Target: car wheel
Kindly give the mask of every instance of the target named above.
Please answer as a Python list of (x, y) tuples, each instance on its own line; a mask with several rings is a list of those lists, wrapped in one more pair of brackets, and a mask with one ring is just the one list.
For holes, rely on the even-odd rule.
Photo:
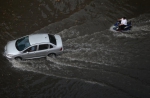
[(16, 57), (15, 60), (17, 61), (21, 61), (23, 59), (20, 57)]
[(55, 58), (56, 56), (56, 54), (52, 53), (51, 53), (47, 55), (49, 56), (47, 57)]

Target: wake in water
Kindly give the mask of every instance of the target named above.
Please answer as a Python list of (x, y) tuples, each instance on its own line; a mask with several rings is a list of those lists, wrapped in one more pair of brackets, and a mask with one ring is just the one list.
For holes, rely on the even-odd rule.
[(131, 22), (132, 20), (132, 25), (133, 23), (132, 28), (132, 29), (128, 31), (121, 32), (119, 31), (113, 30), (113, 25), (111, 26), (109, 30), (114, 33), (113, 34), (113, 35), (119, 37), (135, 38), (141, 38), (145, 35), (149, 34), (150, 28), (149, 30), (150, 26), (149, 28), (150, 24), (150, 21), (148, 17), (149, 17), (149, 14), (142, 14), (144, 15), (140, 15), (140, 16), (136, 18), (130, 19)]
[[(133, 92), (139, 95), (142, 90), (146, 92), (143, 94), (148, 94), (147, 80), (147, 78), (141, 78), (149, 75), (149, 71), (147, 69), (143, 64), (138, 66), (140, 59), (139, 59), (142, 54), (139, 54), (142, 52), (138, 46), (140, 44), (137, 42), (142, 42), (141, 39), (149, 34), (150, 29), (149, 28), (150, 24), (149, 17), (150, 16), (145, 14), (138, 17), (132, 19), (133, 27), (130, 33), (112, 32), (109, 28), (114, 18), (118, 17), (114, 11), (118, 8), (115, 8), (113, 4), (107, 0), (103, 2), (96, 0), (89, 5), (67, 18), (59, 22), (54, 23), (47, 26), (40, 30), (36, 31), (37, 32), (57, 33), (57, 34), (61, 35), (63, 41), (64, 49), (64, 53), (56, 58), (48, 58), (50, 57), (39, 59), (31, 60), (27, 60), (19, 62), (13, 61), (11, 62), (13, 67), (26, 71), (30, 71), (47, 75), (57, 77), (68, 79), (72, 79), (81, 80), (89, 83), (98, 84), (102, 86), (106, 86), (113, 89), (113, 90), (129, 94), (129, 96)], [(124, 14), (131, 13), (130, 10), (123, 9), (123, 11), (117, 10), (118, 12)], [(76, 20), (79, 21), (83, 19), (85, 19), (76, 25)], [(60, 32), (56, 32), (56, 28), (58, 28)], [(145, 74), (139, 74), (139, 72), (143, 73)]]
[[(20, 69), (30, 71), (37, 72), (54, 76), (63, 77), (78, 78), (88, 80), (92, 77), (94, 81), (96, 78), (93, 77), (94, 74), (82, 76), (81, 78), (79, 73), (83, 70), (87, 73), (89, 72), (87, 71), (91, 71), (98, 70), (94, 72), (98, 72), (99, 70), (103, 70), (106, 66), (119, 67), (118, 64), (122, 64), (122, 65), (130, 63), (131, 59), (131, 58), (135, 56), (131, 54), (126, 50), (122, 49), (119, 44), (120, 44), (119, 40), (115, 38), (115, 37), (120, 38), (124, 37), (125, 38), (132, 38), (130, 39), (140, 38), (147, 33), (142, 33), (143, 28), (146, 32), (149, 31), (149, 25), (150, 21), (143, 21), (139, 23), (137, 23), (137, 20), (141, 20), (142, 15), (140, 17), (132, 19), (131, 20), (133, 24), (133, 27), (131, 31), (133, 33), (112, 32), (111, 29), (107, 29), (100, 31), (94, 32), (90, 31), (90, 33), (88, 30), (96, 26), (94, 24), (93, 26), (89, 23), (83, 24), (79, 26), (75, 26), (68, 29), (64, 29), (64, 30), (58, 33), (62, 37), (64, 46), (64, 54), (60, 56), (55, 59), (49, 58), (47, 56), (47, 60), (43, 59), (37, 60), (28, 60), (21, 62), (12, 61), (13, 66)], [(147, 16), (147, 20), (149, 15), (143, 15), (144, 17)], [(143, 26), (138, 25), (141, 23), (142, 25)], [(94, 21), (92, 21), (96, 23), (98, 22)], [(89, 28), (88, 25), (89, 25), (91, 26)], [(112, 35), (114, 36), (113, 38)]]
[[(110, 46), (114, 43), (116, 43), (111, 37), (110, 32), (106, 33), (108, 30), (92, 33), (94, 34), (89, 34), (83, 35), (78, 31), (73, 28), (69, 29), (71, 30), (65, 30), (59, 33), (59, 34), (63, 35), (62, 38), (64, 41), (64, 54), (61, 55), (54, 59), (52, 58), (47, 57), (46, 59), (32, 60), (27, 60), (19, 62), (14, 61), (12, 62), (13, 66), (22, 70), (24, 70), (36, 72), (58, 77), (71, 78), (84, 79), (85, 81), (98, 82), (99, 80), (98, 78), (93, 75), (96, 74), (103, 74), (103, 72), (107, 72), (108, 71), (104, 69), (108, 66), (117, 67), (117, 63), (128, 63), (125, 61), (123, 61), (125, 58), (130, 60), (130, 58), (124, 56), (128, 54), (128, 53), (124, 51), (118, 51), (114, 46)], [(122, 56), (118, 55), (122, 54)]]

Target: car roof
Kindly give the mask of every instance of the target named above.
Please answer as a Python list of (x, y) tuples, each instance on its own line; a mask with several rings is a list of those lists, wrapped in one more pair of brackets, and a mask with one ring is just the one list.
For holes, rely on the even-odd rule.
[(49, 42), (49, 38), (48, 34), (42, 33), (44, 34), (33, 34), (29, 35), (29, 41), (31, 45), (33, 45), (39, 43), (49, 43), (50, 41)]

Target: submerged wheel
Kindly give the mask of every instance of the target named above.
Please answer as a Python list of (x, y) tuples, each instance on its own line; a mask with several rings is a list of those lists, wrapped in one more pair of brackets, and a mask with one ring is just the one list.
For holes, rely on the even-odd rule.
[(47, 55), (49, 56), (47, 57), (56, 58), (56, 54), (52, 53), (51, 53)]
[(17, 61), (21, 61), (23, 59), (20, 57), (16, 57), (15, 60)]

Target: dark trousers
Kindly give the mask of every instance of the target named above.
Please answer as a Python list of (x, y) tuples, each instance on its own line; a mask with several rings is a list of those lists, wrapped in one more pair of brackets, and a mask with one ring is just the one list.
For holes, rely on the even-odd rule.
[(120, 25), (119, 28), (119, 30), (123, 30), (124, 29), (126, 25)]

